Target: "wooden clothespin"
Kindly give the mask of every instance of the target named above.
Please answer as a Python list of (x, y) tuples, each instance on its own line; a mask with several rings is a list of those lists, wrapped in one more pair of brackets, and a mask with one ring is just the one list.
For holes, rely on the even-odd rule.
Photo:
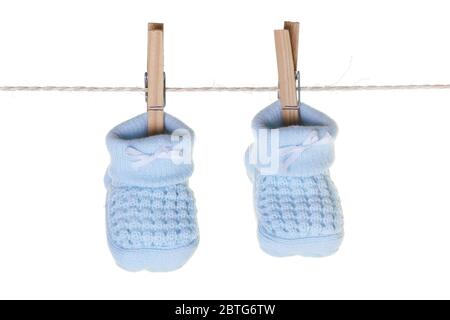
[(148, 125), (148, 135), (156, 135), (164, 133), (164, 118), (165, 96), (165, 82), (164, 65), (163, 36), (163, 24), (155, 23), (148, 23), (148, 46), (146, 83), (147, 91), (146, 95), (147, 103)]
[(282, 115), (284, 126), (299, 125), (301, 121), (300, 114), (300, 101), (299, 74), (297, 70), (299, 31), (299, 22), (285, 22), (284, 26), (284, 30), (275, 30), (275, 40), (277, 59), (279, 82), (279, 97), (282, 108)]

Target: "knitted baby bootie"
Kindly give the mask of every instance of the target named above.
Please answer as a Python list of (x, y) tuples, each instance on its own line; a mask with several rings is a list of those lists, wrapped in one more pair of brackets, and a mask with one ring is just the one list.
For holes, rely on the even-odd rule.
[(107, 146), (111, 156), (111, 164), (108, 169), (105, 178), (107, 193), (106, 213), (108, 242), (112, 253), (118, 265), (129, 271), (147, 270), (152, 271), (172, 271), (184, 265), (197, 248), (199, 237), (196, 215), (195, 201), (187, 182), (193, 171), (191, 156), (193, 133), (185, 124), (167, 114), (165, 116), (166, 134), (147, 137), (147, 115), (143, 114), (116, 127), (107, 135)]
[(337, 251), (343, 239), (343, 217), (339, 197), (328, 170), (334, 159), (334, 140), (337, 134), (337, 127), (334, 121), (322, 113), (306, 105), (301, 106), (302, 125), (298, 126), (282, 127), (282, 116), (280, 104), (276, 102), (259, 113), (254, 119), (252, 125), (257, 141), (248, 149), (246, 156), (247, 171), (254, 184), (255, 204), (258, 220), (258, 231), (260, 246), (268, 254), (279, 257), (297, 255), (312, 257), (319, 257), (331, 255)]

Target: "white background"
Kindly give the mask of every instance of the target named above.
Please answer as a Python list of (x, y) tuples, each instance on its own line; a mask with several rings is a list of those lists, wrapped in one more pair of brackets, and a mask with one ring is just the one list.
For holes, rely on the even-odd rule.
[[(325, 259), (287, 258), (281, 259), (268, 256), (258, 248), (251, 184), (247, 179), (243, 163), (244, 150), (253, 141), (249, 122), (257, 112), (277, 98), (275, 93), (169, 93), (166, 110), (184, 121), (196, 131), (197, 141), (194, 153), (196, 168), (191, 184), (197, 198), (201, 243), (196, 253), (183, 269), (169, 274), (127, 273), (116, 266), (108, 250), (105, 235), (103, 174), (110, 160), (103, 140), (110, 128), (146, 110), (144, 96), (137, 93), (0, 93), (0, 298), (144, 298), (148, 299), (249, 298), (259, 299), (342, 298), (450, 298), (450, 158), (448, 123), (450, 116), (450, 90), (302, 93), (302, 100), (334, 117), (340, 127), (336, 160), (331, 173), (340, 191), (346, 222), (346, 237), (339, 254)], [(0, 85), (82, 85), (141, 86), (146, 65), (146, 25), (148, 21), (165, 22), (165, 60), (168, 86), (225, 85), (276, 85), (277, 79), (273, 30), (282, 27), (284, 20), (301, 20), (300, 61), (304, 85), (318, 85), (450, 83), (449, 7), (445, 1), (231, 1), (39, 1), (1, 0), (0, 8)]]

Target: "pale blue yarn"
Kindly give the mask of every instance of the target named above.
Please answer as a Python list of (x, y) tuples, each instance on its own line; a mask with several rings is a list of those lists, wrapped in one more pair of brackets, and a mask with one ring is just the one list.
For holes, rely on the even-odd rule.
[[(274, 256), (284, 256), (299, 255), (316, 257), (331, 255), (337, 251), (343, 239), (343, 216), (338, 193), (330, 177), (328, 170), (334, 159), (334, 143), (338, 130), (334, 121), (322, 113), (306, 105), (301, 105), (302, 126), (282, 127), (281, 108), (278, 101), (259, 113), (253, 121), (252, 127), (255, 131), (255, 138), (260, 138), (257, 134), (259, 129), (279, 129), (279, 148), (284, 148), (301, 145), (312, 133), (319, 137), (329, 137), (329, 143), (314, 145), (304, 150), (289, 167), (286, 172), (280, 169), (276, 172), (268, 173), (264, 172), (265, 165), (259, 162), (249, 163), (250, 147), (246, 155), (246, 165), (249, 176), (254, 183), (255, 201), (259, 227), (258, 231), (260, 243), (263, 250)], [(280, 164), (285, 160), (280, 156)]]
[(152, 271), (172, 271), (182, 266), (190, 257), (196, 249), (199, 238), (194, 197), (187, 182), (193, 171), (193, 164), (175, 164), (169, 159), (157, 159), (140, 167), (136, 167), (127, 152), (130, 147), (148, 154), (156, 153), (162, 148), (171, 148), (176, 143), (171, 141), (171, 132), (182, 128), (188, 132), (193, 140), (193, 132), (184, 124), (166, 113), (165, 120), (166, 134), (147, 137), (147, 115), (143, 114), (116, 127), (107, 135), (107, 146), (111, 156), (111, 164), (107, 171), (105, 178), (105, 184), (108, 191), (107, 197), (106, 210), (108, 240), (111, 251), (119, 266), (130, 271), (139, 271), (145, 269)]

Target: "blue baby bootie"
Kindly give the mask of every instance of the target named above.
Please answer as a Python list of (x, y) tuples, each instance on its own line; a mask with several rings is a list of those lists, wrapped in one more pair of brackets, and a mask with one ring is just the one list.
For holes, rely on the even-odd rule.
[(188, 186), (188, 179), (193, 171), (193, 167), (191, 154), (194, 136), (192, 130), (171, 115), (165, 114), (165, 123), (166, 135), (147, 136), (147, 115), (143, 114), (116, 127), (107, 135), (107, 145), (111, 158), (111, 163), (106, 173), (105, 180), (107, 191), (106, 213), (108, 242), (113, 256), (119, 266), (129, 271), (146, 270), (160, 272), (172, 271), (184, 265), (198, 247), (199, 238), (194, 197)]
[(334, 159), (334, 142), (338, 129), (334, 121), (324, 114), (306, 105), (301, 104), (301, 113), (302, 125), (283, 127), (280, 102), (276, 102), (259, 113), (254, 119), (252, 125), (257, 140), (246, 152), (246, 165), (249, 176), (254, 184), (255, 204), (258, 220), (258, 235), (261, 248), (270, 255), (279, 257), (297, 255), (312, 257), (321, 257), (331, 255), (338, 250), (343, 239), (343, 217), (339, 197), (328, 170)]

